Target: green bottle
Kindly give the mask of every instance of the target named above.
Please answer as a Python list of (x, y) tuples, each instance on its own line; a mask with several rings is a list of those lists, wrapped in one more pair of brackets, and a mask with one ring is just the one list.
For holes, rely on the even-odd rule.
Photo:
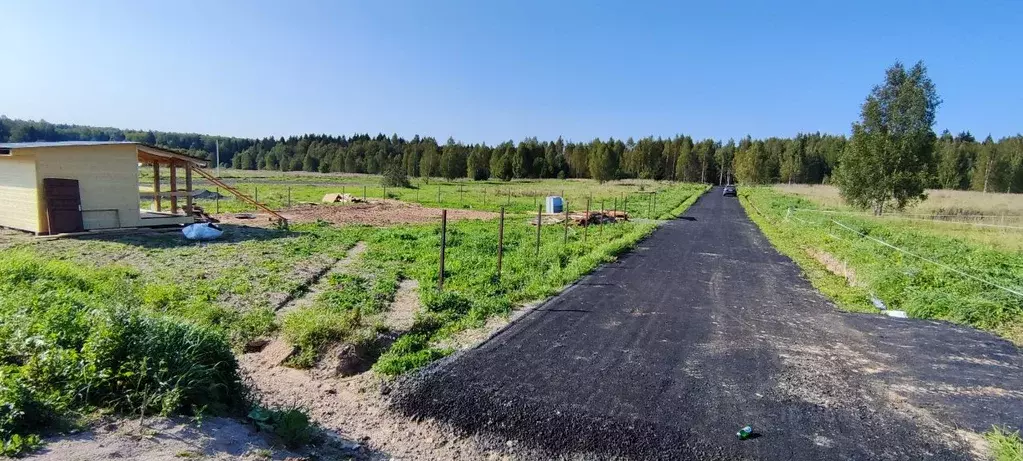
[(747, 425), (741, 429), (737, 432), (737, 437), (741, 440), (745, 440), (749, 438), (752, 434), (752, 427)]

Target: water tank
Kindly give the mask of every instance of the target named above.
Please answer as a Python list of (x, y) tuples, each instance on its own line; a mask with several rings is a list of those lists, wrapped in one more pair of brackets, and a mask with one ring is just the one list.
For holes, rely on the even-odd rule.
[(546, 196), (546, 214), (554, 214), (563, 213), (564, 209), (563, 207), (564, 205), (562, 197), (558, 196)]

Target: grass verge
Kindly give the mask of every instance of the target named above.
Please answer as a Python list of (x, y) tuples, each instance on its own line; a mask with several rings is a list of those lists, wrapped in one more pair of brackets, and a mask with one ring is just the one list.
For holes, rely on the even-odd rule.
[[(790, 208), (817, 209), (815, 204), (807, 200), (782, 194), (767, 188), (747, 188), (742, 193), (741, 201), (748, 214), (777, 248), (798, 263), (816, 287), (836, 301), (840, 308), (853, 311), (876, 312), (869, 301), (872, 296), (881, 300), (891, 309), (905, 310), (911, 317), (945, 320), (995, 332), (1019, 344), (1023, 342), (1023, 298), (991, 284), (1022, 292), (1019, 282), (1023, 279), (1023, 254), (1000, 251), (971, 241), (917, 231), (911, 223), (897, 223), (859, 216), (834, 216), (818, 213), (789, 213)], [(942, 267), (885, 246), (861, 235), (878, 239), (946, 266)], [(989, 283), (961, 275), (947, 267), (970, 274)]]
[(1010, 432), (1004, 428), (994, 427), (984, 435), (991, 447), (991, 456), (994, 461), (1023, 461), (1023, 439), (1021, 439), (1019, 431)]

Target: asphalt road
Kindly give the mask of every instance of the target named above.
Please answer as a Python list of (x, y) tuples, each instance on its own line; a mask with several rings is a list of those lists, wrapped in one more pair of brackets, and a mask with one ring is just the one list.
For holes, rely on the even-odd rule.
[[(1018, 427), (1023, 421), (1023, 359), (1017, 347), (988, 333), (938, 322), (838, 312), (826, 298), (810, 286), (790, 259), (779, 254), (746, 216), (738, 201), (714, 189), (693, 205), (683, 218), (667, 223), (618, 262), (604, 266), (476, 348), (442, 361), (402, 384), (395, 393), (395, 407), (414, 416), (445, 421), (464, 431), (514, 443), (556, 457), (653, 459), (970, 459), (977, 445), (963, 430), (983, 433), (994, 424)], [(758, 437), (740, 442), (734, 433), (749, 423)]]

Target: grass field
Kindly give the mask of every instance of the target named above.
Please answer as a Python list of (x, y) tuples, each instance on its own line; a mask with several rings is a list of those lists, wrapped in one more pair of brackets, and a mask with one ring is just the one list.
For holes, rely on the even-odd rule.
[[(581, 197), (592, 187), (595, 198), (630, 191), (635, 195), (651, 195), (645, 216), (668, 217), (679, 214), (706, 188), (700, 185), (643, 182), (598, 184), (578, 181), (512, 182), (512, 211), (506, 222), (502, 275), (496, 276), (497, 220), (469, 220), (448, 222), (445, 287), (437, 290), (440, 231), (438, 223), (382, 227), (336, 226), (324, 222), (294, 224), (287, 230), (225, 225), (225, 238), (211, 242), (187, 242), (178, 232), (97, 236), (41, 241), (0, 234), (0, 437), (4, 454), (18, 454), (38, 446), (38, 438), (34, 434), (78, 424), (98, 412), (189, 414), (202, 412), (244, 412), (249, 405), (240, 387), (235, 354), (253, 338), (279, 335), (299, 349), (289, 364), (300, 367), (314, 366), (324, 350), (340, 343), (376, 347), (374, 370), (383, 375), (396, 375), (424, 365), (450, 352), (440, 345), (453, 334), (509, 312), (514, 306), (546, 297), (629, 248), (656, 226), (654, 221), (626, 222), (586, 228), (545, 225), (541, 230), (541, 246), (536, 250), (536, 228), (529, 223), (532, 198), (526, 192), (539, 186), (564, 190)], [(392, 328), (382, 321), (401, 280), (417, 280), (421, 306), (410, 329), (391, 344), (377, 342), (380, 333)], [(328, 288), (309, 303), (282, 315), (274, 311), (291, 297), (297, 296), (319, 274), (334, 266), (359, 242), (364, 242), (367, 250), (350, 266), (330, 277)], [(376, 177), (340, 177), (345, 184), (380, 182)], [(261, 183), (269, 192), (288, 187), (279, 180)], [(473, 197), (470, 207), (498, 207)], [(303, 191), (319, 200), (320, 190), (311, 185)], [(454, 197), (458, 183), (439, 185)], [(651, 194), (644, 191), (659, 190), (656, 205)]]
[[(626, 211), (638, 218), (661, 218), (680, 202), (670, 194), (679, 194), (676, 184), (649, 180), (627, 180), (599, 183), (589, 180), (560, 180), (552, 179), (471, 181), (467, 180), (446, 181), (436, 178), (427, 182), (414, 178), (412, 188), (385, 188), (381, 186), (381, 177), (372, 175), (329, 175), (314, 173), (301, 173), (257, 172), (242, 170), (223, 170), (222, 177), (225, 182), (275, 209), (287, 208), (289, 191), (292, 205), (306, 202), (319, 203), (327, 193), (346, 193), (370, 199), (389, 198), (436, 208), (497, 211), (504, 206), (509, 213), (535, 212), (548, 195), (564, 196), (571, 212), (583, 212), (589, 199), (591, 210), (601, 209)], [(230, 197), (219, 202), (221, 212), (254, 211), (254, 207)], [(216, 191), (216, 186), (202, 178), (196, 178), (192, 188)], [(152, 177), (144, 174), (140, 179), (140, 189), (146, 192), (152, 192)], [(213, 212), (219, 207), (214, 200), (196, 200), (206, 211)], [(169, 184), (165, 179), (160, 188), (164, 191), (169, 190)], [(143, 208), (150, 207), (150, 201), (143, 201)]]
[[(977, 237), (977, 230), (962, 231), (958, 226), (885, 218), (854, 214), (819, 213), (829, 198), (814, 200), (765, 187), (746, 188), (741, 192), (743, 204), (751, 217), (780, 250), (798, 262), (816, 286), (834, 299), (840, 307), (853, 311), (876, 312), (870, 298), (880, 299), (891, 309), (905, 310), (911, 317), (947, 320), (993, 331), (1019, 344), (1023, 342), (1023, 255), (1015, 244), (992, 243)], [(1019, 241), (1019, 233), (1005, 233), (1003, 239)], [(879, 240), (902, 250), (897, 250), (878, 242)]]
[[(927, 200), (901, 212), (886, 213), (882, 219), (893, 226), (901, 226), (940, 237), (953, 237), (984, 244), (1000, 250), (1023, 251), (1023, 194), (987, 193), (967, 191), (929, 190)], [(836, 188), (832, 186), (778, 185), (773, 188), (787, 195), (804, 198), (822, 210), (838, 211), (851, 215), (861, 215), (869, 217), (870, 213), (861, 212), (845, 205)]]

